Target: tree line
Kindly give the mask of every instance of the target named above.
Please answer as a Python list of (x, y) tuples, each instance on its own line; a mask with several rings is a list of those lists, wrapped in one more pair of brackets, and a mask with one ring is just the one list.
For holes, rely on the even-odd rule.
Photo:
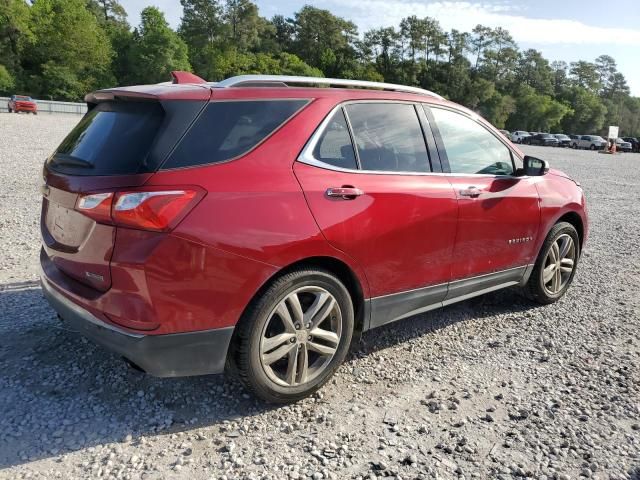
[(424, 87), (476, 111), (500, 128), (573, 133), (603, 133), (608, 125), (620, 125), (622, 134), (640, 136), (640, 98), (631, 96), (627, 83), (612, 57), (604, 54), (592, 61), (550, 62), (536, 49), (521, 50), (506, 29), (477, 25), (471, 32), (445, 31), (436, 18), (405, 17), (399, 25), (373, 29), (360, 34), (355, 24), (326, 10), (305, 5), (290, 18), (279, 15), (265, 19), (251, 0), (180, 0), (184, 12), (177, 31), (173, 31), (158, 7), (146, 7), (141, 13), (140, 24), (132, 29), (124, 8), (115, 0), (0, 0), (0, 92), (29, 94), (37, 98), (79, 101), (86, 92), (105, 87), (168, 81), (172, 70), (189, 70), (210, 81), (247, 73), (321, 76), (391, 82)]

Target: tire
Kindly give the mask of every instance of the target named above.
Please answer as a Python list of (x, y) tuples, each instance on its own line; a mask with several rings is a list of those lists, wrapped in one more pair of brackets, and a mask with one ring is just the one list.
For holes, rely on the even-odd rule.
[(596, 150), (596, 146), (593, 144), (591, 144), (590, 149), (590, 150), (594, 151)]
[[(252, 394), (270, 403), (288, 403), (297, 401), (310, 395), (322, 387), (331, 377), (347, 355), (351, 342), (354, 326), (354, 309), (349, 292), (339, 279), (329, 272), (321, 269), (299, 269), (286, 274), (272, 282), (267, 289), (251, 302), (238, 324), (229, 356), (227, 367)], [(303, 322), (296, 319), (296, 310), (308, 315), (315, 307), (317, 316)], [(295, 308), (295, 297), (300, 309)], [(303, 368), (305, 357), (308, 368)]]
[(519, 138), (515, 141), (517, 142), (515, 143), (522, 144), (522, 139), (520, 138)]
[(8, 113), (13, 113), (13, 111), (9, 106), (8, 109)]
[[(550, 304), (555, 302), (563, 296), (571, 284), (575, 274), (580, 256), (580, 246), (578, 234), (574, 226), (566, 222), (559, 222), (552, 228), (544, 242), (527, 283), (523, 288), (524, 293), (529, 299), (542, 304)], [(562, 254), (564, 243), (568, 238), (573, 243), (567, 249), (566, 256), (562, 256), (555, 262), (556, 268), (551, 268), (554, 261), (554, 252)], [(572, 261), (570, 272), (566, 270), (568, 266), (568, 258)], [(548, 278), (550, 272), (555, 272), (552, 276)], [(554, 245), (559, 246), (558, 250), (554, 249)]]

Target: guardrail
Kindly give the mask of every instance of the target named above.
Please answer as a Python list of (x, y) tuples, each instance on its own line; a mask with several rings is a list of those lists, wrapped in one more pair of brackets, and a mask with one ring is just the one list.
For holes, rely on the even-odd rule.
[[(56, 113), (83, 114), (88, 110), (86, 104), (82, 103), (55, 101), (34, 99), (38, 106), (38, 113)], [(0, 112), (8, 112), (7, 104), (8, 104), (9, 97), (0, 97)]]

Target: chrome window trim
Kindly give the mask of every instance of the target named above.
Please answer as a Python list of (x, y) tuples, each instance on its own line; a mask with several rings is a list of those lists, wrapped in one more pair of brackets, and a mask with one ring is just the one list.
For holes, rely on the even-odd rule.
[[(394, 103), (411, 104), (418, 108), (425, 104), (430, 107), (434, 104), (423, 102), (396, 100), (374, 99), (376, 100), (349, 100), (338, 104), (332, 108), (319, 125), (309, 139), (295, 161), (308, 165), (328, 170), (346, 173), (359, 174), (388, 175), (419, 176), (442, 176), (453, 177), (496, 178), (512, 178), (525, 179), (529, 176), (503, 175), (481, 174), (470, 174), (443, 172), (420, 172), (386, 171), (355, 169), (351, 169), (339, 167), (320, 161), (313, 156), (313, 152), (317, 144), (333, 116), (337, 111), (350, 104), (359, 103)], [(454, 112), (464, 114), (481, 125), (486, 128), (469, 114), (460, 110), (448, 108)], [(500, 138), (496, 137), (508, 148), (510, 152), (522, 161), (522, 158), (507, 145)], [(356, 157), (359, 166), (357, 149), (354, 144), (354, 140), (349, 132)], [(344, 114), (351, 129), (345, 109)]]

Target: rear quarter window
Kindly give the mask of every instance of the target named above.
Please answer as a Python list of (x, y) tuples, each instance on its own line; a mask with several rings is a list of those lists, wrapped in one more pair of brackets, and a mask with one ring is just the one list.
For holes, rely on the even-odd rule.
[(307, 104), (309, 100), (295, 100), (283, 99), (278, 100), (214, 101), (208, 105), (165, 163), (161, 168), (170, 169), (216, 163), (231, 160), (247, 153), (263, 141), (285, 123), (296, 113)]
[(47, 166), (53, 170), (76, 175), (119, 175), (140, 173), (148, 169), (145, 162), (164, 117), (164, 112), (161, 106), (154, 102), (140, 102), (114, 103), (106, 102), (98, 105), (87, 113), (63, 141), (47, 162)]

